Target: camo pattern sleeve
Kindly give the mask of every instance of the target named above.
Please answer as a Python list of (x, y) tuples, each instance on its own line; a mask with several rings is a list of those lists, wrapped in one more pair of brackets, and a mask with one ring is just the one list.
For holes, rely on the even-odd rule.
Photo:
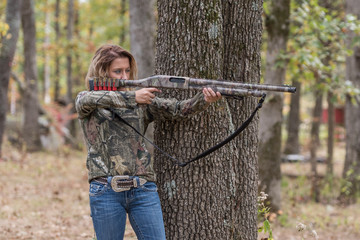
[(180, 101), (176, 99), (166, 99), (155, 97), (152, 102), (148, 107), (149, 112), (153, 119), (174, 120), (192, 116), (206, 109), (210, 104), (204, 100), (204, 95), (200, 92), (192, 98), (186, 100)]
[(78, 119), (82, 119), (86, 117), (93, 112), (96, 108), (110, 108), (108, 107), (116, 108), (120, 108), (135, 107), (137, 104), (135, 100), (135, 91), (83, 91), (78, 94), (75, 101), (75, 107), (78, 114)]
[(135, 97), (135, 93), (131, 91), (118, 92), (98, 91), (94, 92), (83, 92), (79, 93), (76, 99), (76, 110), (78, 111), (80, 124), (83, 134), (88, 153), (86, 163), (88, 171), (88, 180), (90, 181), (96, 177), (121, 175), (140, 176), (149, 181), (155, 181), (155, 173), (152, 166), (151, 156), (146, 148), (142, 138), (132, 129), (128, 125), (124, 124), (122, 120), (126, 121), (140, 132), (145, 132), (144, 117), (144, 113), (143, 106), (136, 104)]

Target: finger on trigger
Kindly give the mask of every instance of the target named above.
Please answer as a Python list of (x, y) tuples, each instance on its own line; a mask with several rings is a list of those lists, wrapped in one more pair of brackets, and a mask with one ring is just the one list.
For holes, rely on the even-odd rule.
[(205, 95), (209, 95), (209, 91), (208, 88), (204, 88), (203, 91), (203, 92)]
[(208, 88), (208, 91), (211, 96), (216, 96), (216, 94), (213, 90), (212, 88)]

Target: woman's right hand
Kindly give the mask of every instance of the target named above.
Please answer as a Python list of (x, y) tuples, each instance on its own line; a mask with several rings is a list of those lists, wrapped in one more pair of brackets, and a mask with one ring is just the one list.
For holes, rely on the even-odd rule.
[(139, 104), (151, 104), (153, 98), (155, 98), (155, 96), (154, 92), (160, 92), (162, 91), (156, 88), (142, 88), (142, 89), (135, 91), (135, 101)]

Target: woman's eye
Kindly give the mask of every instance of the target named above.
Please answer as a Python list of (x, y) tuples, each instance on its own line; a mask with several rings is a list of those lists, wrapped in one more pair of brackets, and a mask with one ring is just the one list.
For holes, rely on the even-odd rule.
[(130, 69), (126, 69), (126, 73), (130, 73)]
[(121, 72), (121, 70), (116, 70), (114, 71), (116, 74), (120, 74)]

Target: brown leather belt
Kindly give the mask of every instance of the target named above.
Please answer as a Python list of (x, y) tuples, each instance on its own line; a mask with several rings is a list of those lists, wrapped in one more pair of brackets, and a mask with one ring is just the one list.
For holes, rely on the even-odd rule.
[[(135, 188), (141, 186), (147, 182), (148, 181), (144, 179), (139, 177), (134, 177), (126, 175), (119, 175), (111, 177), (111, 185), (112, 189), (116, 192), (120, 192), (130, 190), (131, 188)], [(107, 177), (98, 177), (93, 180), (103, 184), (107, 184), (108, 182)]]

